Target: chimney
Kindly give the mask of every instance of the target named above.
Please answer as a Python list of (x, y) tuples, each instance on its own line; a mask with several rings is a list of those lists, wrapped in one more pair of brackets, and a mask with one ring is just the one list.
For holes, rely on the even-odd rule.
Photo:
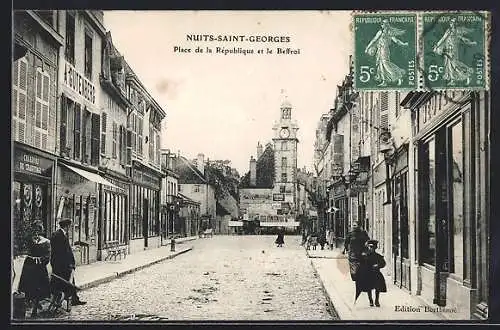
[(259, 143), (261, 142), (258, 142), (257, 149), (257, 158), (258, 160), (261, 156), (263, 152), (263, 146)]
[(250, 164), (250, 186), (255, 186), (256, 184), (256, 160), (251, 155)]
[(199, 153), (197, 156), (197, 168), (203, 175), (205, 174), (204, 167), (204, 155), (203, 153)]

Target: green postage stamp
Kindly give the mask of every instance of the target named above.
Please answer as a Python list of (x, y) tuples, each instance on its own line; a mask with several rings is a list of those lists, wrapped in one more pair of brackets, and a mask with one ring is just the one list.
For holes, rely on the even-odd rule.
[(488, 27), (488, 15), (484, 12), (417, 12), (404, 11), (398, 12), (354, 13), (354, 52), (355, 88), (359, 90), (400, 90), (487, 89), (489, 84), (488, 45), (487, 35)]
[(411, 90), (417, 88), (416, 49), (417, 15), (413, 13), (402, 14), (396, 13), (382, 13), (378, 14), (358, 14), (354, 15), (355, 57), (355, 85), (357, 89), (364, 89), (377, 90), (392, 89)]
[(486, 88), (485, 55), (485, 15), (475, 12), (469, 13), (435, 13), (423, 14), (423, 31), (422, 35), (423, 47), (424, 82), (426, 86), (433, 89), (440, 88)]

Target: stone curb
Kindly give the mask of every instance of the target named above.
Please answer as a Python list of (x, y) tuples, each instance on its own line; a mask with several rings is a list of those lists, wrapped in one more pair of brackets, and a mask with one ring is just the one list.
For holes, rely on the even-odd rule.
[(78, 286), (82, 291), (105, 283), (109, 282), (115, 279), (132, 273), (143, 269), (166, 260), (175, 258), (176, 257), (187, 252), (191, 251), (194, 247), (189, 247), (191, 248), (184, 249), (176, 252), (172, 254), (150, 262), (121, 271), (112, 273), (96, 280), (91, 281)]
[[(333, 301), (325, 286), (323, 281), (312, 260), (310, 260), (310, 263), (312, 267), (313, 271), (315, 275), (319, 280), (324, 294), (327, 299), (328, 305), (328, 310), (330, 314), (333, 318), (337, 320), (341, 320), (340, 316), (333, 303)], [(311, 258), (309, 255), (308, 250), (306, 250), (306, 255), (309, 259)]]

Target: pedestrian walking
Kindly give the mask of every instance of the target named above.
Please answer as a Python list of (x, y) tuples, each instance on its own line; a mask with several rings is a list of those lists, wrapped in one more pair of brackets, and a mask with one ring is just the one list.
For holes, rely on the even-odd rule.
[(40, 302), (42, 299), (50, 297), (50, 285), (47, 267), (50, 259), (51, 251), (50, 240), (42, 236), (44, 229), (42, 221), (37, 220), (32, 225), (32, 237), (28, 244), (28, 254), (24, 262), (17, 291), (23, 292), (28, 302), (32, 307), (31, 317), (37, 316), (39, 308), (41, 310)]
[(378, 241), (374, 240), (370, 240), (366, 242), (367, 250), (362, 253), (362, 261), (356, 281), (356, 300), (362, 292), (367, 292), (370, 306), (374, 307), (374, 303), (372, 295), (372, 291), (375, 290), (375, 306), (380, 307), (379, 297), (381, 292), (387, 292), (387, 286), (383, 275), (380, 271), (380, 269), (385, 267), (386, 263), (383, 256), (374, 251), (378, 248)]
[(83, 305), (87, 303), (79, 299), (77, 294), (74, 280), (75, 262), (74, 256), (69, 242), (68, 233), (71, 223), (71, 219), (66, 218), (59, 221), (60, 228), (53, 233), (50, 240), (52, 253), (50, 260), (52, 271), (55, 276), (52, 276), (51, 281), (52, 292), (54, 295), (54, 302), (56, 308), (60, 306), (63, 300), (67, 300), (71, 305)]
[(359, 222), (354, 222), (352, 226), (352, 230), (347, 234), (345, 241), (344, 249), (342, 253), (344, 254), (348, 251), (348, 258), (351, 277), (352, 281), (356, 281), (356, 276), (359, 268), (362, 255), (363, 250), (364, 252), (366, 242), (370, 239), (366, 231), (361, 228)]
[(321, 248), (321, 250), (324, 250), (324, 247), (326, 243), (326, 236), (325, 232), (320, 232), (319, 236), (318, 237), (318, 242)]

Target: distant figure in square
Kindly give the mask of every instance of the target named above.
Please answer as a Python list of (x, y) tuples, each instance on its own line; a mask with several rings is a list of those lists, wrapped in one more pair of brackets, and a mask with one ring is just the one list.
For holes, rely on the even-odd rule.
[(277, 247), (282, 247), (284, 243), (284, 230), (282, 228), (278, 228), (278, 232), (277, 237), (275, 241), (275, 244), (277, 244)]
[(356, 300), (362, 292), (367, 292), (369, 300), (370, 306), (374, 306), (372, 295), (372, 290), (375, 290), (375, 306), (380, 307), (379, 296), (381, 292), (387, 292), (386, 282), (383, 275), (380, 271), (380, 269), (385, 267), (386, 263), (383, 256), (374, 251), (378, 248), (378, 241), (374, 240), (369, 240), (366, 245), (368, 249), (362, 253), (362, 261), (356, 281)]

